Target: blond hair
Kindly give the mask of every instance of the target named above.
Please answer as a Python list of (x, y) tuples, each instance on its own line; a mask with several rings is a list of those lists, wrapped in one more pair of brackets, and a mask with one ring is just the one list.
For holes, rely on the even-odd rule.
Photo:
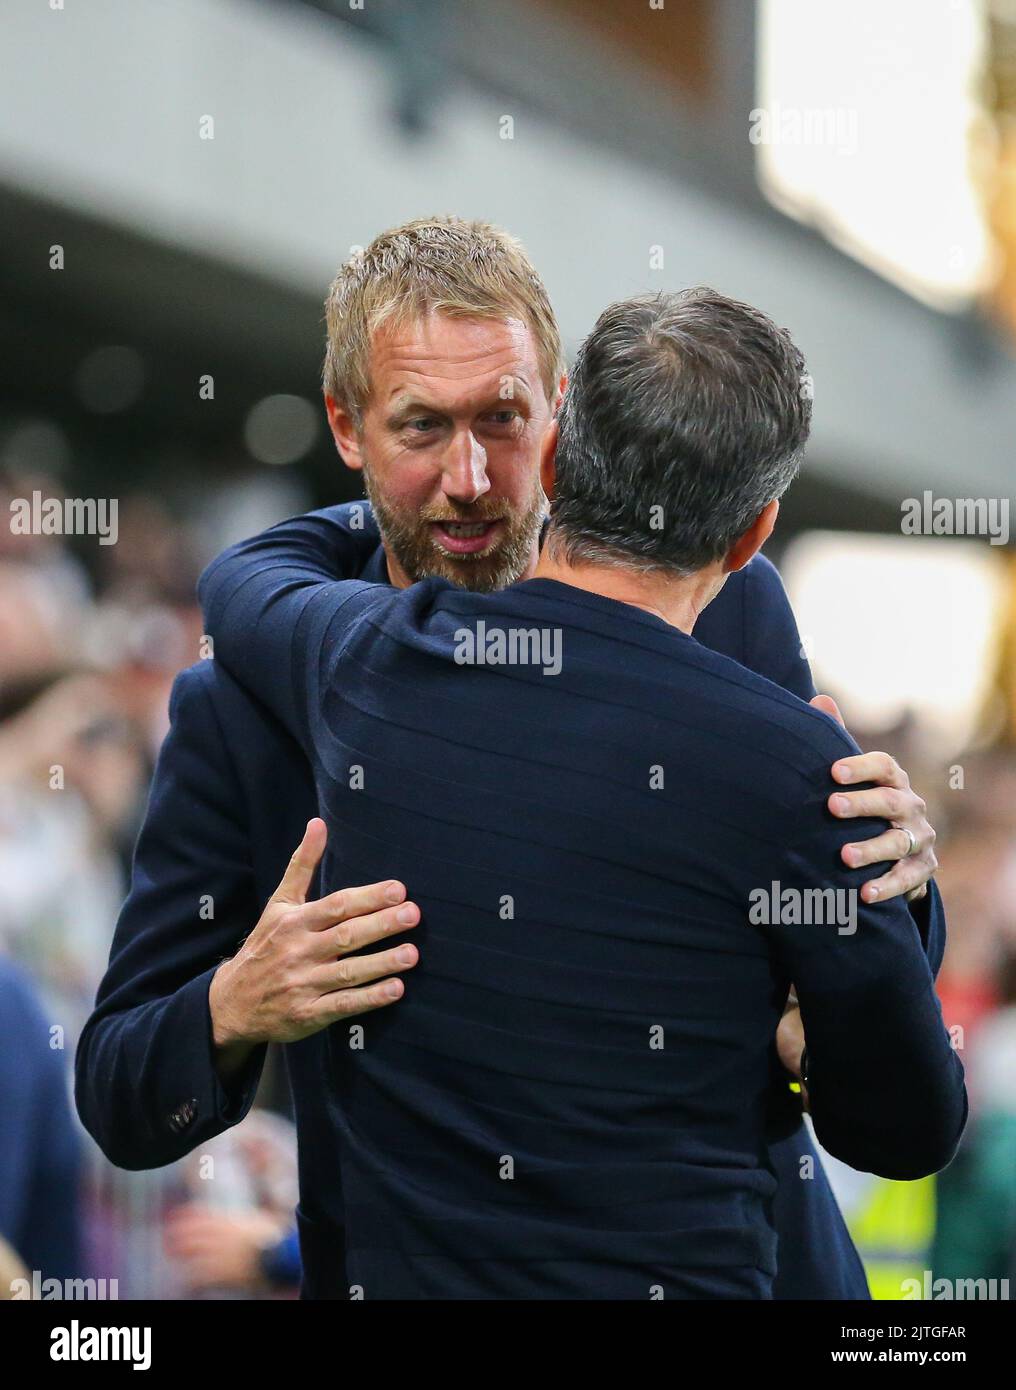
[(381, 233), (363, 252), (352, 255), (333, 280), (325, 302), (327, 341), (323, 370), (323, 387), (348, 413), (359, 430), (370, 391), (370, 353), (374, 333), (384, 324), (417, 320), (434, 311), (458, 317), (521, 319), (533, 333), (542, 381), (548, 401), (552, 403), (564, 368), (559, 331), (545, 288), (518, 239), (492, 224), (446, 216), (418, 219)]

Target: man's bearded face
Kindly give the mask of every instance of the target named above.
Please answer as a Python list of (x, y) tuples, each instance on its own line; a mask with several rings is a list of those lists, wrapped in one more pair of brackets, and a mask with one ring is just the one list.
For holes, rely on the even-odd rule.
[(494, 592), (514, 583), (525, 574), (537, 544), (548, 503), (534, 468), (531, 496), (520, 505), (482, 496), (470, 505), (455, 505), (448, 499), (418, 508), (388, 500), (364, 457), (364, 481), (387, 550), (412, 582), (430, 577), (443, 578), (463, 588), (478, 592)]
[(531, 572), (547, 504), (539, 479), (540, 443), (553, 415), (540, 376), (535, 344), (529, 328), (518, 320), (464, 319), (433, 312), (422, 320), (380, 329), (375, 336), (371, 360), (371, 393), (358, 437), (358, 459), (387, 551), (390, 574), (396, 584), (437, 576), (470, 590), (489, 592), (505, 587)]

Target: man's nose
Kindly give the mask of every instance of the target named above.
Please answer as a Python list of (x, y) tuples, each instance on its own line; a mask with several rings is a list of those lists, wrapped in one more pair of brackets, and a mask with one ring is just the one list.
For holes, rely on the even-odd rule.
[(444, 459), (443, 468), (442, 490), (447, 497), (459, 503), (468, 504), (474, 503), (491, 488), (486, 469), (486, 453), (470, 430), (456, 434)]

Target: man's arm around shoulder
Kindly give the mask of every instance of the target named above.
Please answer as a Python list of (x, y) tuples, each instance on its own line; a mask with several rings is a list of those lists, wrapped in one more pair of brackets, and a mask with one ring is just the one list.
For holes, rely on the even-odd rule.
[(292, 518), (225, 550), (200, 576), (198, 589), (207, 631), (213, 639), (217, 658), (231, 675), (268, 707), (309, 754), (311, 745), (307, 711), (318, 708), (320, 665), (325, 648), (334, 649), (336, 632), (351, 625), (370, 608), (384, 606), (398, 592), (383, 584), (335, 577), (349, 571), (349, 565), (335, 563), (349, 520), (330, 509)]

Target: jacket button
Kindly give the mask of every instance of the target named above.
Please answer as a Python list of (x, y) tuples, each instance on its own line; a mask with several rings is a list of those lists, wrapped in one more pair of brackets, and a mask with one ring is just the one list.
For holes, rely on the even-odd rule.
[(198, 1108), (198, 1101), (193, 1098), (182, 1103), (168, 1118), (168, 1122), (173, 1131), (179, 1133), (193, 1122)]

